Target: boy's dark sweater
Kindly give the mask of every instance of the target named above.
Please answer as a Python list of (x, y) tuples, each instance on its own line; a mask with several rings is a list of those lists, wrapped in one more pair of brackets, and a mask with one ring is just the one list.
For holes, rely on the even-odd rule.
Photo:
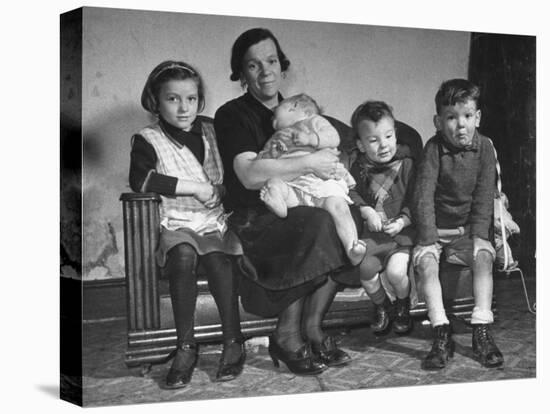
[(496, 163), (493, 147), (489, 139), (476, 131), (470, 146), (465, 148), (456, 148), (445, 141), (441, 134), (437, 134), (426, 143), (417, 176), (413, 215), (418, 234), (418, 245), (428, 245), (438, 241), (437, 228), (455, 228), (469, 224), (471, 237), (476, 236), (488, 241), (490, 226), (494, 208), (493, 203), (495, 189)]

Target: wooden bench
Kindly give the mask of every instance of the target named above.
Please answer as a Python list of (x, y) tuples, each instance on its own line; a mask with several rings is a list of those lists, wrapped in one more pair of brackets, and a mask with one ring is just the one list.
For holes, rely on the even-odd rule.
[[(128, 367), (143, 366), (160, 362), (174, 349), (176, 342), (176, 335), (167, 281), (160, 280), (158, 267), (155, 261), (155, 253), (159, 236), (159, 209), (160, 197), (153, 193), (123, 193), (121, 198), (123, 209), (128, 338), (128, 347), (125, 356), (125, 361)], [(466, 268), (443, 263), (441, 274), (444, 296), (449, 314), (459, 318), (468, 320), (473, 307), (472, 286), (470, 271)], [(323, 324), (325, 328), (350, 328), (369, 324), (373, 313), (373, 306), (366, 296), (351, 299), (348, 290), (338, 293), (326, 316)], [(199, 275), (197, 307), (195, 314), (195, 337), (200, 342), (213, 342), (220, 341), (222, 336), (221, 327), (215, 303), (209, 292), (207, 281)], [(275, 327), (276, 319), (259, 317), (246, 312), (241, 308), (241, 329), (246, 338), (268, 335)], [(418, 305), (410, 311), (414, 318), (425, 318), (427, 311), (421, 296)]]

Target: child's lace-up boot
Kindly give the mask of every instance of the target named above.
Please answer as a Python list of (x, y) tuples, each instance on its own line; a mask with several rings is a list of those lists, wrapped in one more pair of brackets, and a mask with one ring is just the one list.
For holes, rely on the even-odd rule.
[(490, 330), (490, 324), (473, 324), (472, 339), (472, 347), (475, 358), (484, 366), (488, 368), (500, 367), (504, 361), (503, 355), (496, 345)]
[(454, 353), (455, 344), (452, 338), (451, 328), (449, 324), (444, 324), (433, 327), (434, 338), (433, 340), (432, 347), (422, 364), (422, 368), (426, 370), (436, 370), (444, 368), (446, 365), (448, 360), (453, 357)]

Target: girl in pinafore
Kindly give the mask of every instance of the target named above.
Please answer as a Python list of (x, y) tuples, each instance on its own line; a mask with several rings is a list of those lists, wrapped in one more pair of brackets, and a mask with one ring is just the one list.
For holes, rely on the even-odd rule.
[(200, 265), (207, 275), (209, 288), (215, 300), (221, 318), (223, 337), (223, 350), (216, 376), (217, 382), (235, 379), (242, 371), (245, 355), (241, 331), (237, 292), (233, 272), (236, 257), (243, 255), (240, 241), (226, 226), (226, 216), (221, 203), (223, 172), (212, 123), (208, 118), (196, 115), (204, 108), (205, 102), (203, 81), (197, 71), (183, 61), (165, 61), (158, 65), (149, 75), (142, 93), (141, 102), (143, 107), (159, 119), (133, 136), (130, 171), (130, 186), (134, 192), (158, 192), (162, 200), (160, 207), (161, 229), (157, 258), (162, 277), (168, 278), (177, 336), (177, 350), (166, 380), (166, 388), (181, 388), (189, 383), (198, 358), (198, 350), (194, 335), (194, 314), (197, 296), (197, 270)]

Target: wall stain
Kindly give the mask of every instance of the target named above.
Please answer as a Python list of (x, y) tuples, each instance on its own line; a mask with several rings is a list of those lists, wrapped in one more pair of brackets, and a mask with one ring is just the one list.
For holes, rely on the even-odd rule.
[[(95, 269), (99, 267), (107, 269), (107, 273), (109, 273), (110, 261), (111, 256), (117, 255), (119, 251), (117, 244), (115, 229), (111, 222), (108, 222), (97, 220), (94, 225), (95, 231), (90, 231), (91, 222), (84, 235), (87, 248), (86, 262), (84, 264), (84, 276), (94, 273), (94, 269), (102, 271), (104, 269)], [(94, 257), (89, 257), (93, 255)]]

